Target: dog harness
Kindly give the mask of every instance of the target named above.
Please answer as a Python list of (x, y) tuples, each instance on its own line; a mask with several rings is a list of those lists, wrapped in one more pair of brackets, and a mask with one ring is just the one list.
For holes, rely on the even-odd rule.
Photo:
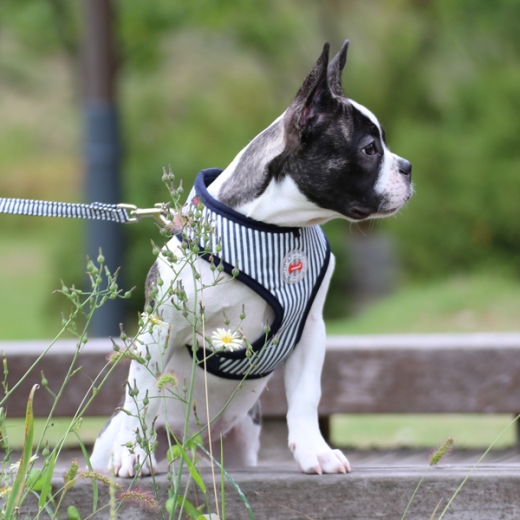
[[(203, 203), (202, 216), (212, 227), (214, 232), (209, 235), (205, 243), (199, 241), (202, 257), (218, 265), (223, 264), (224, 271), (231, 275), (235, 268), (236, 279), (247, 285), (268, 303), (275, 313), (269, 332), (251, 343), (252, 351), (245, 348), (238, 351), (211, 351), (200, 348), (196, 350), (196, 356), (201, 363), (206, 354), (206, 370), (218, 376), (231, 379), (253, 379), (267, 376), (288, 357), (300, 339), (307, 316), (324, 277), (330, 260), (330, 245), (320, 226), (298, 228), (277, 226), (254, 220), (239, 213), (217, 201), (208, 193), (207, 188), (223, 170), (208, 169), (199, 172), (187, 203), (193, 208)], [(193, 239), (189, 231), (184, 231), (184, 235), (177, 235), (179, 240)], [(193, 354), (192, 347), (187, 345), (189, 351)]]

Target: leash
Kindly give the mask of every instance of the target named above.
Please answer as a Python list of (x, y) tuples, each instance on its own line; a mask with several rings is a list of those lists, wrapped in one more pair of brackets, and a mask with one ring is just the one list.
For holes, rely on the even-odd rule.
[(10, 198), (0, 198), (0, 213), (33, 216), (75, 218), (110, 221), (121, 223), (135, 223), (146, 217), (152, 217), (162, 226), (170, 226), (172, 221), (173, 213), (169, 207), (169, 203), (158, 203), (152, 208), (141, 209), (131, 204), (109, 204), (94, 202), (90, 204), (57, 202)]

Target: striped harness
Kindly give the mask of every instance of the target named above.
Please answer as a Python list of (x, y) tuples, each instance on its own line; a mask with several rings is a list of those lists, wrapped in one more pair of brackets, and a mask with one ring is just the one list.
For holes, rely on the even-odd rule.
[[(235, 211), (216, 200), (208, 193), (207, 188), (223, 170), (207, 169), (199, 173), (188, 199), (188, 205), (203, 203), (202, 218), (210, 222), (214, 230), (210, 235), (207, 243), (199, 243), (201, 249), (207, 248), (202, 257), (209, 261), (211, 256), (216, 265), (223, 264), (224, 271), (231, 275), (235, 267), (239, 269), (237, 279), (252, 289), (270, 305), (274, 312), (274, 319), (269, 331), (251, 343), (252, 352), (245, 348), (237, 351), (205, 351), (201, 348), (196, 349), (196, 356), (201, 363), (206, 354), (206, 369), (211, 373), (227, 379), (253, 379), (267, 376), (288, 357), (300, 340), (307, 316), (327, 270), (330, 259), (330, 248), (327, 238), (319, 226), (298, 228), (282, 227), (253, 220)], [(221, 251), (217, 253), (217, 244), (221, 245)], [(181, 235), (177, 235), (179, 240), (186, 239)], [(192, 346), (187, 346), (192, 355)]]

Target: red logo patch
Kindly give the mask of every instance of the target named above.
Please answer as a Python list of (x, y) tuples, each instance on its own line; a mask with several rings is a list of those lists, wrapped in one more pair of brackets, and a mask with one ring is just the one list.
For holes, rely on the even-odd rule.
[(294, 284), (300, 282), (305, 276), (308, 269), (308, 260), (306, 255), (302, 250), (295, 250), (289, 251), (282, 261), (281, 266), (281, 275), (285, 283)]
[(303, 269), (303, 265), (302, 261), (299, 261), (299, 262), (291, 264), (289, 264), (288, 269), (289, 274), (291, 274), (296, 271), (300, 271)]

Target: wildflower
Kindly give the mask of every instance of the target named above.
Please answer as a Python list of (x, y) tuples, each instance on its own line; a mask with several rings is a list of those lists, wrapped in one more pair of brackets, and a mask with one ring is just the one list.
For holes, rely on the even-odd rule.
[(107, 477), (96, 472), (92, 471), (86, 471), (82, 473), (81, 473), (79, 477), (80, 478), (85, 479), (89, 479), (97, 481), (109, 486), (113, 485), (117, 490), (121, 489), (121, 485), (120, 485), (116, 483), (111, 483), (110, 479)]
[(73, 459), (70, 466), (69, 470), (65, 473), (64, 477), (65, 485), (65, 489), (69, 489), (71, 487), (75, 480), (78, 473), (79, 466), (77, 460)]
[(236, 332), (232, 332), (231, 330), (227, 330), (222, 328), (217, 328), (212, 335), (213, 348), (224, 349), (229, 351), (233, 351), (242, 349), (244, 345), (243, 341)]
[[(15, 463), (10, 465), (10, 470), (18, 470), (20, 467), (21, 459)], [(39, 457), (36, 455), (32, 455), (29, 461), (29, 463), (36, 461), (35, 460)]]
[(163, 373), (159, 378), (156, 383), (159, 390), (162, 390), (167, 387), (176, 387), (178, 384), (178, 380), (176, 376), (172, 373)]
[(429, 466), (433, 466), (439, 463), (443, 457), (450, 453), (454, 443), (454, 438), (449, 437), (443, 444), (430, 455), (429, 462)]
[(152, 513), (159, 511), (160, 507), (157, 501), (149, 491), (144, 491), (135, 490), (123, 492), (119, 494), (119, 500), (129, 502), (141, 507), (146, 510)]
[(169, 327), (169, 324), (168, 324), (160, 319), (162, 318), (158, 316), (150, 313), (144, 312), (142, 314), (141, 312), (141, 317), (144, 323), (149, 323), (153, 325), (154, 326), (160, 326)]

